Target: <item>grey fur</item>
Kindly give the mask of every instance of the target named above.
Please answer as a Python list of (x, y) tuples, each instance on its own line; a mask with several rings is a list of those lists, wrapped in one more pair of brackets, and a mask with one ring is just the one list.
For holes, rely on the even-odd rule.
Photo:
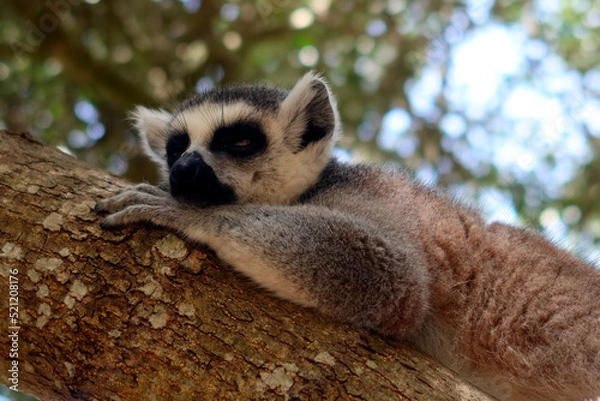
[(203, 103), (208, 102), (223, 104), (232, 103), (239, 101), (244, 101), (261, 110), (266, 110), (275, 111), (286, 95), (286, 91), (277, 88), (261, 85), (233, 85), (228, 87), (215, 89), (201, 93), (191, 97), (185, 101), (178, 107), (178, 111), (182, 111), (186, 109), (194, 108)]
[[(236, 190), (236, 203), (204, 207), (176, 198), (159, 188), (142, 184), (98, 203), (97, 211), (110, 213), (101, 223), (104, 229), (147, 221), (176, 231), (191, 241), (210, 245), (221, 259), (275, 294), (357, 326), (410, 341), (491, 394), (503, 400), (556, 400), (571, 401), (600, 396), (600, 275), (592, 267), (558, 249), (534, 233), (498, 224), (487, 225), (475, 211), (464, 207), (392, 169), (362, 165), (344, 165), (331, 158), (331, 148), (341, 129), (334, 98), (324, 80), (309, 72), (289, 93), (260, 87), (218, 91), (184, 103), (167, 123), (166, 112), (138, 109), (137, 123), (149, 154), (165, 168), (163, 147), (173, 129), (189, 131), (191, 142), (187, 152), (197, 152), (220, 180)], [(212, 133), (221, 124), (232, 124), (239, 120), (252, 119), (260, 124), (268, 140), (267, 150), (242, 161), (207, 149)], [(267, 103), (259, 98), (273, 94)]]

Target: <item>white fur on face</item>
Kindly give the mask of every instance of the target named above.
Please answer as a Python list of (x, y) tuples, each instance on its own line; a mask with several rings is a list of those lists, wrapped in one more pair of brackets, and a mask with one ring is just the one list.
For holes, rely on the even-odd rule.
[[(164, 179), (168, 178), (168, 167), (166, 163), (166, 143), (170, 134), (174, 132), (186, 132), (190, 138), (190, 146), (188, 150), (198, 152), (207, 164), (211, 166), (220, 181), (234, 189), (239, 203), (289, 204), (295, 201), (318, 180), (320, 174), (330, 158), (333, 146), (341, 130), (334, 98), (324, 80), (310, 71), (293, 88), (282, 102), (278, 109), (260, 109), (242, 100), (228, 103), (217, 103), (213, 101), (206, 101), (186, 108), (173, 114), (162, 110), (154, 110), (138, 107), (132, 116), (140, 133), (145, 153), (161, 166)], [(236, 161), (224, 155), (211, 153), (209, 147), (216, 129), (246, 121), (258, 122), (267, 137), (267, 148), (265, 153), (247, 161)], [(333, 131), (321, 139), (310, 143), (304, 148), (300, 147), (309, 119), (316, 117), (309, 115), (309, 106), (316, 98), (328, 100), (334, 122)], [(328, 108), (317, 108), (326, 115)], [(323, 86), (328, 93), (323, 94)]]
[(229, 104), (204, 103), (189, 109), (185, 109), (174, 117), (171, 126), (171, 130), (179, 130), (187, 132), (190, 137), (190, 141), (192, 145), (201, 145), (206, 146), (209, 144), (215, 130), (221, 127), (235, 124), (236, 122), (249, 120), (256, 121), (260, 121), (260, 118), (256, 116), (259, 112), (253, 107), (243, 102), (236, 102)]
[[(191, 143), (190, 148), (201, 154), (207, 164), (211, 166), (220, 180), (234, 188), (240, 204), (250, 202), (276, 204), (288, 204), (293, 202), (315, 182), (329, 159), (333, 144), (329, 138), (310, 145), (304, 150), (294, 153), (298, 143), (290, 144), (288, 140), (293, 129), (288, 119), (290, 114), (285, 112), (276, 114), (260, 111), (242, 101), (230, 104), (209, 103), (185, 110), (175, 117), (171, 125), (172, 130), (185, 130), (189, 134)], [(268, 146), (265, 155), (260, 156), (258, 161), (249, 162), (244, 166), (229, 163), (208, 150), (208, 146), (216, 129), (244, 120), (259, 122), (268, 138)], [(299, 128), (297, 133), (292, 132), (297, 137), (303, 133)], [(298, 127), (306, 127), (305, 119)], [(253, 180), (256, 172), (259, 179)], [(299, 122), (297, 117), (294, 124)]]
[(135, 127), (140, 136), (142, 145), (144, 152), (155, 162), (165, 169), (166, 166), (166, 154), (165, 145), (167, 140), (169, 124), (173, 117), (171, 113), (161, 109), (151, 109), (139, 106), (131, 113), (131, 117), (134, 122)]

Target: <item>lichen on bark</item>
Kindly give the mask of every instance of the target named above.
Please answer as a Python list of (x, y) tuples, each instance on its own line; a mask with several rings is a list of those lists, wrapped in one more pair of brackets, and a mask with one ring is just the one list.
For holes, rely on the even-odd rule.
[[(172, 233), (139, 225), (114, 232), (101, 231), (93, 206), (96, 201), (129, 184), (121, 179), (90, 167), (24, 134), (0, 131), (0, 275), (4, 283), (14, 270), (18, 270), (19, 389), (45, 400), (130, 400), (249, 399), (482, 400), (489, 399), (438, 364), (406, 346), (331, 321), (311, 311), (274, 298), (218, 262), (211, 253), (186, 243)], [(4, 373), (11, 362), (9, 355), (11, 344), (3, 334), (0, 341), (0, 367)], [(5, 303), (7, 286), (2, 284), (0, 292)], [(2, 328), (10, 326), (2, 313)]]

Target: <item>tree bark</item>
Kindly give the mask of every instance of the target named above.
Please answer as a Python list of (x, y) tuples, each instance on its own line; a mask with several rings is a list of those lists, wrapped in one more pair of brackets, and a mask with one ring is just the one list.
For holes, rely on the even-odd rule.
[(129, 184), (123, 180), (91, 167), (58, 150), (42, 144), (28, 134), (0, 131), (0, 287), (2, 331), (0, 343), (1, 383), (46, 400), (216, 400), (287, 399), (442, 400), (491, 400), (439, 364), (406, 346), (331, 321), (314, 312), (274, 298), (219, 263), (209, 251), (187, 244), (171, 233), (150, 227), (129, 227), (115, 233), (100, 230), (93, 208), (96, 201)]

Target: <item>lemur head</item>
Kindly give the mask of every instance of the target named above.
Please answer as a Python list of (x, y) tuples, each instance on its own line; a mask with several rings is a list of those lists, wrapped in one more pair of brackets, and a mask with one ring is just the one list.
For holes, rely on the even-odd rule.
[(264, 86), (235, 86), (216, 89), (195, 96), (184, 102), (173, 112), (138, 107), (132, 116), (140, 134), (144, 151), (160, 166), (164, 179), (168, 179), (171, 193), (175, 197), (204, 206), (234, 203), (255, 203), (286, 204), (294, 201), (318, 180), (320, 174), (330, 158), (333, 145), (341, 131), (336, 102), (323, 78), (311, 72), (298, 81), (294, 88), (288, 92), (277, 88)]

